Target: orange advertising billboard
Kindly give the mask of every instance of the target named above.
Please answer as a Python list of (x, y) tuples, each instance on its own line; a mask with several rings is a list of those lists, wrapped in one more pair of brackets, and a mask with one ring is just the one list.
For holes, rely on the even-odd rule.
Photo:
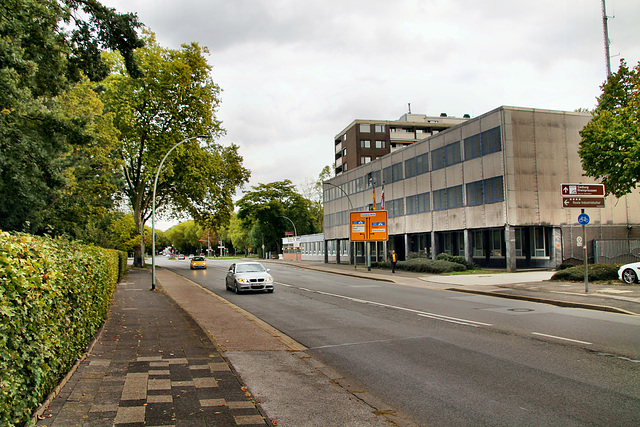
[(380, 210), (378, 211), (350, 212), (350, 240), (355, 242), (364, 241), (388, 241), (387, 210)]

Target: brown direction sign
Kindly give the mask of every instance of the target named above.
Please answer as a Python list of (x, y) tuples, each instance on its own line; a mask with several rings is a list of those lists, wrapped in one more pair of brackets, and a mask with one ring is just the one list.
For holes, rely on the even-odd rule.
[(575, 197), (563, 197), (563, 208), (605, 208), (605, 197), (581, 197), (577, 196)]
[(604, 196), (604, 184), (561, 184), (561, 192), (563, 197), (574, 196)]

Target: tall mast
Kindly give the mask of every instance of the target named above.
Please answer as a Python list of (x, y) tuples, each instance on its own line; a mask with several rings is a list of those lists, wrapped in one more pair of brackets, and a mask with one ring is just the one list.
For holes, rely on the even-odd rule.
[(603, 25), (604, 37), (605, 57), (607, 68), (607, 79), (609, 79), (611, 75), (610, 50), (609, 48), (610, 42), (608, 35), (608, 18), (606, 13), (606, 9), (605, 0), (602, 0), (602, 11)]

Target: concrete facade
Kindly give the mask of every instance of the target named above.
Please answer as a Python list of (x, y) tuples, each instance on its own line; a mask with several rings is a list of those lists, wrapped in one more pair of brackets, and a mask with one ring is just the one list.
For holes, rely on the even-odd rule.
[[(327, 244), (339, 247), (349, 246), (349, 210), (364, 211), (372, 209), (374, 187), (377, 209), (381, 208), (381, 197), (384, 190), (384, 207), (389, 213), (389, 242), (384, 251), (395, 249), (402, 260), (412, 252), (424, 252), (435, 258), (441, 252), (464, 256), (482, 266), (515, 269), (520, 268), (555, 267), (567, 259), (583, 260), (584, 251), (576, 242), (583, 229), (576, 221), (581, 209), (562, 209), (561, 183), (595, 183), (592, 179), (584, 177), (578, 150), (580, 139), (579, 132), (590, 119), (591, 114), (510, 107), (502, 107), (469, 120), (326, 181), (324, 188), (324, 234)], [(640, 236), (640, 198), (637, 193), (620, 198), (607, 197), (605, 207), (585, 210), (591, 218), (587, 231), (587, 244), (599, 238), (631, 238)], [(348, 257), (341, 257), (341, 262), (354, 262), (351, 252)], [(355, 262), (364, 262), (364, 256)]]

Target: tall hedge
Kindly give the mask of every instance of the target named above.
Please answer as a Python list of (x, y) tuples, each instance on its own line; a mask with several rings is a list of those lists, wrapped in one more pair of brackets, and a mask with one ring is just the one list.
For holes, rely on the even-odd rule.
[(11, 425), (20, 424), (29, 419), (31, 414), (75, 363), (106, 318), (116, 284), (125, 272), (126, 264), (122, 264), (122, 255), (115, 251), (68, 241), (21, 234), (11, 234), (0, 231), (0, 425)]

